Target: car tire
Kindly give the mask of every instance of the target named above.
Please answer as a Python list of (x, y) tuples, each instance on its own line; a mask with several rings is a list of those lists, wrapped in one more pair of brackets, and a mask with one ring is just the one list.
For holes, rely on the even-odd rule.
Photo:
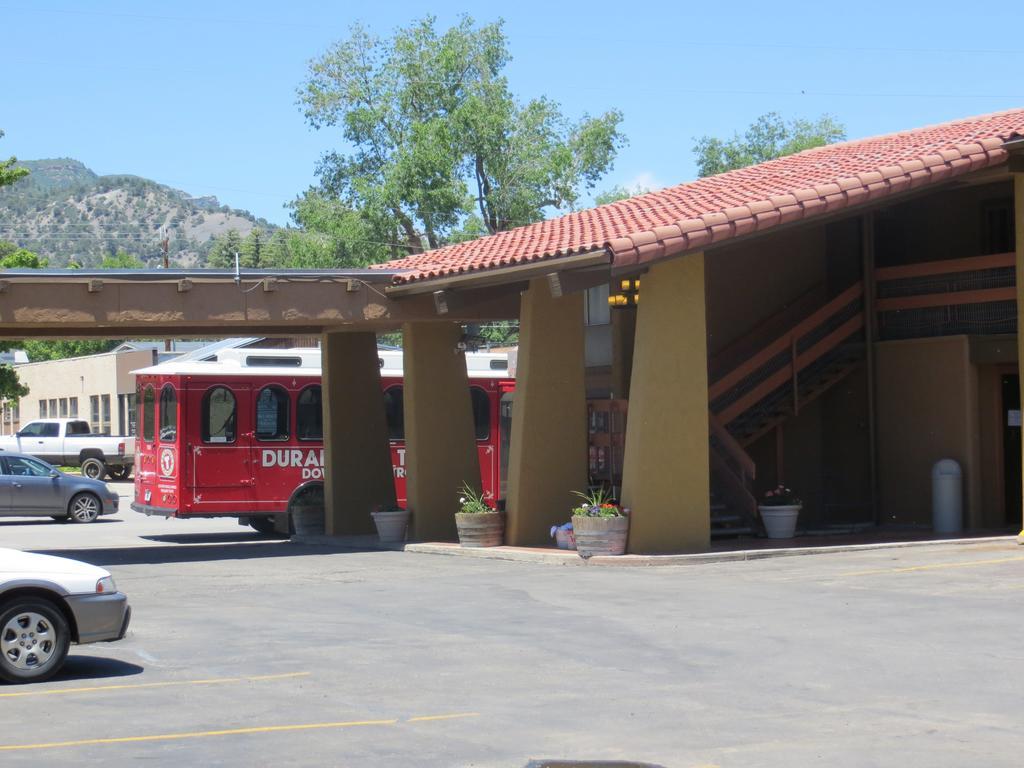
[(97, 458), (88, 458), (82, 462), (81, 469), (82, 475), (91, 479), (103, 480), (107, 472), (106, 466), (103, 461)]
[(49, 679), (61, 668), (68, 652), (70, 641), (70, 628), (61, 611), (50, 601), (36, 597), (24, 597), (11, 600), (0, 604), (0, 679), (15, 683), (39, 682)]
[(84, 492), (75, 495), (69, 503), (68, 510), (68, 518), (71, 522), (81, 524), (90, 523), (96, 520), (99, 516), (102, 510), (102, 502), (98, 497), (91, 493)]

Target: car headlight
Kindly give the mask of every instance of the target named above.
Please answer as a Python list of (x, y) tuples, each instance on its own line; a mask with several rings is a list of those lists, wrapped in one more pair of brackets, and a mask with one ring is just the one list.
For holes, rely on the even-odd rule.
[(113, 593), (117, 591), (116, 585), (111, 575), (97, 580), (95, 592), (104, 594)]

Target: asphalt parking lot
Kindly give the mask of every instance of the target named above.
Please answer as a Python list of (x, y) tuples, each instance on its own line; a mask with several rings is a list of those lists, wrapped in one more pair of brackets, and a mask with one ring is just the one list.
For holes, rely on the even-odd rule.
[(62, 554), (110, 567), (136, 612), (129, 635), (120, 643), (74, 647), (63, 675), (42, 685), (0, 687), (0, 765), (213, 765), (520, 766), (544, 758), (645, 761), (665, 766), (1018, 766), (1024, 749), (1019, 722), (1022, 624), (1017, 604), (1024, 594), (1024, 549), (1009, 541), (660, 568), (576, 568), (393, 552), (354, 552), (261, 539), (232, 521), (164, 521), (125, 512), (87, 527), (28, 520), (0, 520), (0, 545)]

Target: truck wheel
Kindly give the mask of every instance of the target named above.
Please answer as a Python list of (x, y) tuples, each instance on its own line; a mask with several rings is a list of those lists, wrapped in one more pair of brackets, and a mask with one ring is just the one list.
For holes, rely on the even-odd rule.
[(90, 523), (96, 520), (99, 515), (102, 508), (99, 498), (90, 493), (80, 493), (73, 497), (69, 505), (69, 521), (76, 523)]
[(120, 481), (124, 481), (129, 479), (131, 471), (131, 467), (118, 467), (109, 469), (107, 470), (112, 479)]
[(103, 480), (107, 471), (104, 462), (96, 458), (89, 458), (82, 462), (81, 468), (82, 474), (90, 479)]
[(60, 669), (68, 652), (70, 640), (70, 631), (66, 620), (57, 607), (47, 600), (34, 597), (14, 598), (0, 606), (0, 679), (15, 683), (40, 682), (49, 678)]

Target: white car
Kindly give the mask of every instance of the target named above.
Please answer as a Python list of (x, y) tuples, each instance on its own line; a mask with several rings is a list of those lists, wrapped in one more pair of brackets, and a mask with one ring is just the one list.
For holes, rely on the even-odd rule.
[(125, 636), (132, 613), (126, 596), (118, 591), (110, 573), (102, 568), (70, 559), (0, 548), (0, 680), (17, 683), (43, 681), (55, 674), (63, 664), (71, 642), (84, 643), (119, 640)]

